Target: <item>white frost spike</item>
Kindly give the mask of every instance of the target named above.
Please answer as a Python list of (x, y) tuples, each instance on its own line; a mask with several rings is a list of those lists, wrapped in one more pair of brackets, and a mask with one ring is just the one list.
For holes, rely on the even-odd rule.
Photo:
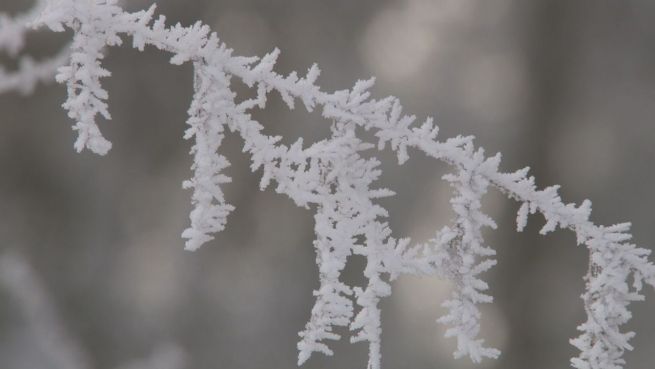
[(224, 136), (223, 131), (228, 118), (225, 113), (225, 109), (234, 98), (229, 88), (229, 82), (226, 76), (197, 62), (195, 66), (195, 93), (189, 112), (189, 118), (187, 122), (190, 127), (185, 134), (185, 138), (195, 137), (196, 142), (191, 151), (194, 156), (194, 178), (184, 183), (183, 187), (195, 189), (192, 198), (194, 208), (190, 214), (191, 226), (182, 233), (182, 237), (187, 239), (185, 249), (194, 251), (213, 238), (211, 234), (219, 232), (224, 229), (227, 221), (227, 216), (234, 208), (225, 201), (220, 185), (230, 182), (230, 178), (220, 173), (230, 164), (225, 157), (217, 153), (219, 147)]
[[(101, 78), (111, 76), (110, 72), (101, 67), (100, 61), (104, 58), (102, 50), (106, 45), (119, 45), (121, 41), (116, 31), (109, 26), (123, 10), (113, 5), (115, 1), (108, 1), (100, 4), (93, 4), (86, 2), (75, 3), (76, 16), (84, 18), (85, 22), (78, 26), (71, 47), (72, 51), (70, 65), (59, 69), (59, 73), (56, 77), (57, 81), (67, 85), (68, 97), (63, 106), (68, 112), (69, 117), (76, 121), (73, 129), (78, 132), (78, 137), (74, 145), (75, 149), (79, 152), (86, 148), (99, 155), (105, 155), (111, 148), (111, 143), (103, 137), (95, 121), (98, 114), (108, 120), (111, 119), (106, 102), (108, 96), (107, 91), (103, 89), (100, 83)], [(75, 20), (63, 18), (72, 26)], [(42, 18), (49, 19), (45, 14)]]
[(529, 203), (528, 202), (524, 202), (519, 209), (517, 215), (517, 230), (518, 232), (522, 232), (527, 224), (530, 207)]
[(297, 346), (299, 351), (298, 365), (302, 365), (310, 357), (313, 352), (320, 352), (327, 355), (332, 355), (332, 351), (322, 341), (327, 339), (332, 340), (337, 340), (341, 337), (333, 332), (333, 327), (342, 326), (348, 326), (352, 318), (353, 312), (352, 302), (349, 297), (352, 293), (351, 288), (340, 281), (339, 277), (346, 263), (346, 258), (351, 252), (353, 235), (346, 222), (335, 217), (339, 209), (328, 208), (324, 205), (319, 209), (315, 218), (316, 224), (314, 228), (319, 238), (314, 242), (317, 254), (317, 262), (319, 266), (320, 288), (314, 292), (316, 299), (309, 321), (303, 331), (299, 333), (301, 339)]
[[(454, 355), (456, 359), (467, 355), (474, 362), (480, 362), (484, 357), (495, 358), (500, 354), (499, 350), (483, 347), (483, 340), (477, 338), (480, 328), (480, 312), (476, 304), (492, 302), (492, 297), (484, 293), (489, 286), (477, 276), (495, 265), (495, 260), (488, 258), (495, 255), (495, 251), (484, 245), (481, 230), (483, 226), (496, 227), (494, 223), (481, 210), (481, 198), (487, 192), (488, 181), (476, 173), (474, 168), (462, 167), (456, 175), (444, 176), (455, 189), (455, 197), (450, 200), (456, 215), (455, 226), (457, 236), (444, 247), (448, 259), (444, 263), (448, 277), (453, 283), (455, 289), (450, 299), (442, 305), (449, 310), (446, 315), (438, 319), (438, 322), (448, 326), (445, 337), (455, 337), (457, 341), (457, 349)], [(483, 164), (482, 152), (478, 151), (474, 154), (478, 163)], [(493, 167), (497, 166), (498, 159), (494, 159)]]

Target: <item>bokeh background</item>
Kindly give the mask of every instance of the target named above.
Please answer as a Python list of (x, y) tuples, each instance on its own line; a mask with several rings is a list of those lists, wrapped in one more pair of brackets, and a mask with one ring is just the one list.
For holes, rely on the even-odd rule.
[[(126, 48), (110, 49), (105, 64), (114, 74), (103, 82), (109, 91), (112, 119), (100, 127), (115, 146), (106, 157), (74, 153), (71, 123), (60, 106), (66, 94), (63, 85), (40, 86), (32, 96), (0, 95), (0, 252), (5, 260), (0, 285), (0, 367), (4, 369), (97, 369), (130, 368), (207, 369), (296, 368), (296, 341), (309, 316), (319, 276), (314, 261), (311, 213), (272, 191), (258, 191), (258, 173), (251, 173), (239, 139), (229, 135), (221, 151), (233, 162), (228, 171), (234, 182), (224, 188), (235, 209), (226, 230), (197, 252), (185, 252), (180, 234), (187, 225), (191, 194), (180, 186), (190, 174), (189, 143), (181, 138), (192, 91), (192, 68), (168, 65), (168, 56), (151, 48), (142, 53)], [(632, 220), (635, 242), (652, 249), (655, 232), (652, 213), (655, 206), (655, 145), (655, 3), (651, 0), (387, 0), (230, 0), (160, 0), (157, 8), (172, 22), (187, 24), (202, 19), (239, 55), (262, 55), (277, 46), (283, 51), (277, 69), (286, 74), (318, 62), (323, 72), (318, 82), (327, 90), (349, 88), (356, 79), (377, 76), (376, 95), (393, 94), (403, 100), (406, 110), (420, 117), (434, 115), (444, 137), (471, 133), (489, 153), (502, 152), (505, 171), (530, 165), (540, 185), (561, 184), (563, 199), (578, 202), (588, 197), (594, 204), (593, 220), (603, 225)], [(587, 254), (568, 231), (538, 237), (542, 219), (534, 217), (524, 233), (514, 232), (517, 204), (492, 190), (484, 207), (498, 222), (499, 230), (487, 232), (487, 240), (498, 252), (498, 265), (487, 275), (496, 303), (484, 307), (482, 337), (504, 352), (498, 361), (488, 360), (476, 367), (467, 359), (453, 360), (454, 341), (443, 338), (444, 328), (434, 323), (451, 286), (438, 280), (403, 277), (394, 283), (392, 296), (383, 302), (383, 368), (467, 368), (540, 369), (565, 368), (576, 351), (568, 342), (583, 317), (582, 294)], [(401, 167), (385, 151), (382, 183), (399, 194), (385, 201), (395, 234), (425, 240), (450, 219), (448, 186), (440, 178), (449, 168), (417, 153)], [(314, 142), (328, 135), (329, 123), (299, 107), (291, 112), (274, 96), (266, 110), (257, 116), (268, 132)], [(628, 369), (651, 368), (655, 341), (655, 296), (649, 288), (646, 302), (633, 304), (634, 352), (627, 353)], [(365, 368), (366, 344), (349, 345), (346, 337), (333, 346), (335, 357), (313, 357), (304, 368)], [(53, 54), (71, 35), (31, 34), (27, 52), (37, 56)], [(352, 257), (345, 279), (361, 284), (363, 260)], [(0, 11), (15, 13), (30, 7), (29, 0), (1, 0)], [(149, 6), (151, 1), (129, 0), (125, 6), (134, 11)], [(15, 64), (4, 54), (0, 59), (9, 69)]]

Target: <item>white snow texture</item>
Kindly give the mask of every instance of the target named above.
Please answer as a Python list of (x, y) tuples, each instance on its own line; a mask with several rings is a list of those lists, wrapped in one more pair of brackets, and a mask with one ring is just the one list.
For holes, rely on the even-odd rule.
[[(480, 230), (484, 227), (495, 228), (495, 222), (481, 211), (480, 201), (491, 185), (520, 203), (517, 220), (518, 231), (524, 229), (529, 214), (541, 213), (545, 219), (542, 235), (563, 227), (576, 232), (578, 242), (589, 249), (590, 259), (583, 299), (588, 319), (577, 328), (582, 334), (570, 342), (581, 351), (570, 363), (577, 369), (622, 369), (624, 351), (632, 349), (628, 341), (635, 333), (621, 331), (621, 326), (630, 319), (629, 302), (643, 299), (641, 292), (644, 282), (655, 286), (655, 267), (648, 260), (649, 251), (630, 243), (629, 223), (602, 227), (590, 222), (591, 204), (588, 200), (578, 206), (562, 202), (556, 186), (538, 190), (527, 168), (510, 173), (499, 172), (500, 155), (486, 157), (482, 149), (475, 149), (472, 136), (437, 140), (438, 129), (430, 118), (419, 124), (415, 116), (404, 114), (397, 98), (372, 99), (369, 92), (374, 80), (358, 81), (351, 89), (325, 93), (316, 83), (320, 70), (313, 64), (303, 78), (294, 72), (284, 77), (273, 70), (280, 51), (276, 49), (262, 58), (235, 56), (206, 25), (198, 22), (190, 26), (166, 25), (165, 16), (154, 17), (155, 7), (133, 13), (125, 12), (115, 0), (41, 0), (30, 13), (12, 18), (0, 14), (0, 49), (15, 55), (21, 50), (25, 34), (31, 26), (46, 26), (53, 31), (73, 30), (73, 41), (59, 55), (39, 63), (25, 58), (16, 72), (0, 71), (0, 92), (16, 90), (29, 93), (37, 82), (50, 80), (56, 72), (56, 81), (67, 84), (68, 98), (64, 104), (78, 134), (75, 150), (88, 149), (103, 156), (112, 146), (102, 135), (96, 122), (98, 115), (108, 120), (107, 94), (100, 81), (111, 74), (100, 65), (107, 48), (131, 39), (133, 48), (141, 50), (147, 45), (172, 53), (171, 64), (193, 63), (195, 74), (195, 91), (191, 103), (185, 139), (193, 139), (193, 177), (183, 184), (193, 190), (190, 227), (183, 232), (187, 250), (196, 250), (225, 228), (232, 206), (227, 203), (220, 187), (231, 180), (223, 171), (230, 163), (219, 151), (225, 128), (240, 135), (244, 143), (243, 150), (251, 155), (251, 171), (261, 170), (261, 190), (274, 183), (276, 192), (289, 196), (298, 206), (314, 209), (316, 261), (320, 272), (320, 286), (314, 293), (316, 300), (306, 327), (300, 334), (298, 364), (302, 364), (315, 352), (332, 355), (327, 341), (340, 339), (333, 327), (349, 327), (352, 332), (351, 342), (366, 341), (369, 347), (368, 369), (381, 368), (381, 328), (379, 300), (391, 294), (390, 282), (402, 274), (440, 277), (452, 281), (455, 288), (451, 298), (443, 304), (449, 311), (437, 321), (447, 326), (446, 336), (457, 338), (455, 357), (467, 356), (474, 362), (499, 356), (499, 350), (486, 347), (479, 337), (480, 304), (493, 302), (480, 275), (494, 265), (494, 250), (485, 244)], [(453, 223), (436, 232), (435, 237), (425, 244), (412, 244), (409, 239), (395, 239), (386, 220), (387, 211), (374, 200), (394, 194), (389, 190), (372, 186), (381, 174), (378, 160), (361, 154), (377, 146), (360, 138), (362, 130), (374, 132), (379, 151), (389, 144), (401, 164), (408, 160), (410, 148), (451, 165), (454, 172), (443, 178), (455, 189), (451, 204), (455, 215)], [(301, 138), (289, 147), (280, 143), (281, 137), (263, 134), (263, 125), (253, 119), (250, 112), (265, 107), (269, 93), (278, 92), (291, 110), (299, 100), (309, 112), (318, 108), (331, 124), (331, 137), (306, 147)], [(367, 261), (364, 274), (369, 283), (363, 288), (348, 286), (339, 279), (349, 255), (363, 255)], [(239, 101), (230, 86), (234, 77), (257, 91), (256, 97)]]

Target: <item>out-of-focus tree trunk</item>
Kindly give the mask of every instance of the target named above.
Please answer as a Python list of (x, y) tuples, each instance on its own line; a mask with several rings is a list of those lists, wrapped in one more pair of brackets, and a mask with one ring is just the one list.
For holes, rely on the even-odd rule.
[[(559, 311), (569, 309), (582, 311), (582, 304), (575, 293), (576, 288), (582, 286), (582, 280), (566, 280), (572, 275), (584, 273), (585, 265), (577, 262), (581, 260), (581, 248), (576, 248), (571, 236), (560, 232), (545, 237), (538, 234), (544, 220), (538, 216), (530, 217), (529, 224), (522, 234), (516, 234), (516, 206), (508, 206), (500, 227), (502, 231), (496, 244), (502, 245), (498, 256), (499, 262), (493, 287), (496, 298), (507, 317), (508, 329), (508, 342), (497, 368), (527, 368), (542, 369), (569, 366), (568, 361), (575, 349), (568, 344), (567, 335), (575, 334), (570, 321), (557, 316)], [(517, 140), (520, 166), (529, 166), (540, 188), (562, 182), (551, 171), (553, 143), (563, 126), (560, 118), (570, 97), (570, 75), (576, 62), (578, 49), (576, 33), (585, 14), (578, 3), (565, 0), (544, 0), (529, 2), (515, 1), (517, 28), (523, 31), (523, 47), (528, 75), (529, 104), (524, 110), (523, 126), (519, 127), (521, 140)], [(560, 192), (567, 201), (576, 200), (567, 198), (565, 186)]]

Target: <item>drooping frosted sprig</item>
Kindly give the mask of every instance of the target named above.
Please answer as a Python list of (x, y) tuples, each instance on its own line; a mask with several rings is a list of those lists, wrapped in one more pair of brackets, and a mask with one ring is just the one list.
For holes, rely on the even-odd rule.
[(67, 85), (68, 97), (63, 106), (68, 112), (69, 117), (77, 123), (72, 128), (78, 132), (78, 138), (75, 143), (75, 149), (79, 152), (86, 148), (97, 154), (102, 155), (106, 154), (111, 148), (111, 143), (102, 136), (96, 122), (98, 114), (108, 120), (111, 119), (106, 101), (108, 97), (107, 91), (101, 86), (100, 79), (112, 74), (101, 66), (101, 61), (104, 57), (103, 50), (106, 46), (119, 46), (122, 42), (118, 34), (119, 30), (108, 26), (122, 11), (115, 2), (110, 0), (106, 2), (94, 2), (82, 1), (70, 3), (62, 1), (49, 4), (45, 10), (51, 9), (54, 4), (65, 9), (70, 9), (70, 13), (62, 13), (61, 9), (57, 9), (57, 15), (61, 14), (63, 18), (59, 23), (54, 22), (46, 10), (44, 18), (52, 29), (56, 31), (64, 31), (61, 22), (74, 28), (75, 34), (71, 47), (72, 52), (69, 65), (60, 67), (56, 77), (57, 81)]
[[(223, 172), (230, 163), (219, 152), (226, 128), (240, 136), (251, 159), (251, 170), (261, 172), (260, 188), (272, 185), (276, 192), (289, 196), (297, 205), (315, 210), (315, 246), (320, 282), (309, 321), (300, 334), (298, 363), (303, 364), (314, 352), (333, 354), (326, 341), (340, 339), (334, 327), (349, 327), (353, 334), (351, 342), (366, 341), (369, 346), (369, 369), (381, 368), (381, 314), (378, 301), (392, 293), (390, 282), (402, 274), (442, 277), (453, 282), (454, 293), (445, 304), (449, 311), (439, 321), (448, 327), (445, 335), (457, 338), (456, 357), (468, 356), (475, 362), (500, 355), (497, 350), (485, 347), (479, 337), (480, 303), (492, 302), (481, 274), (494, 265), (494, 251), (485, 244), (480, 230), (496, 226), (481, 210), (480, 200), (491, 186), (520, 203), (516, 229), (523, 230), (531, 213), (544, 215), (543, 235), (559, 228), (572, 229), (591, 254), (583, 299), (588, 320), (580, 326), (581, 336), (571, 341), (582, 352), (571, 364), (578, 369), (617, 369), (623, 366), (622, 352), (629, 350), (632, 333), (619, 330), (629, 319), (628, 303), (642, 299), (640, 292), (644, 283), (655, 285), (655, 267), (648, 260), (648, 251), (626, 242), (631, 238), (625, 225), (602, 227), (590, 222), (591, 202), (585, 201), (579, 206), (562, 202), (556, 185), (539, 191), (527, 168), (509, 173), (499, 171), (500, 156), (486, 157), (483, 151), (474, 147), (472, 137), (459, 136), (438, 141), (438, 128), (430, 117), (419, 124), (415, 116), (405, 114), (397, 98), (372, 99), (369, 91), (375, 80), (359, 81), (350, 89), (326, 93), (316, 84), (320, 70), (314, 64), (302, 78), (295, 71), (284, 77), (275, 71), (278, 48), (260, 59), (235, 56), (208, 27), (199, 22), (189, 26), (167, 26), (165, 16), (154, 17), (155, 8), (133, 13), (124, 12), (114, 0), (49, 0), (36, 21), (56, 31), (74, 30), (69, 63), (59, 71), (57, 79), (67, 85), (69, 96), (64, 106), (75, 121), (78, 138), (74, 147), (104, 154), (112, 147), (98, 129), (96, 117), (110, 118), (106, 102), (108, 97), (99, 80), (110, 75), (100, 64), (107, 46), (121, 46), (123, 37), (131, 37), (133, 47), (142, 51), (147, 44), (172, 53), (171, 64), (194, 63), (195, 85), (185, 137), (193, 140), (193, 177), (183, 185), (193, 190), (190, 227), (183, 232), (187, 249), (196, 250), (224, 228), (231, 208), (220, 187), (230, 181)], [(412, 244), (409, 238), (393, 238), (385, 209), (375, 202), (378, 197), (393, 195), (391, 191), (372, 187), (380, 175), (378, 160), (361, 154), (376, 146), (360, 137), (363, 130), (372, 131), (379, 149), (392, 148), (401, 164), (408, 160), (413, 149), (452, 166), (456, 171), (444, 178), (453, 186), (453, 223), (439, 230), (433, 239), (423, 244)], [(332, 126), (332, 136), (306, 147), (301, 139), (288, 146), (280, 143), (282, 137), (263, 134), (263, 125), (252, 118), (251, 111), (265, 108), (269, 93), (278, 93), (291, 110), (299, 100), (308, 111), (319, 109)], [(369, 282), (363, 287), (350, 287), (339, 278), (351, 254), (366, 257), (364, 275)], [(256, 96), (240, 101), (229, 85), (232, 77), (240, 80), (256, 91)], [(0, 91), (34, 83), (0, 74)], [(22, 41), (13, 36), (8, 44), (2, 37), (21, 27), (0, 28), (0, 46), (14, 50)], [(44, 67), (37, 79), (48, 77)]]
[(483, 303), (490, 303), (494, 300), (484, 292), (488, 289), (488, 284), (478, 277), (497, 263), (492, 258), (495, 254), (494, 250), (485, 245), (481, 232), (483, 227), (497, 228), (495, 222), (481, 211), (481, 200), (489, 185), (489, 180), (478, 174), (477, 167), (484, 166), (496, 171), (501, 156), (485, 158), (482, 149), (473, 152), (473, 145), (469, 142), (463, 147), (473, 159), (472, 166), (458, 166), (457, 173), (444, 176), (455, 190), (455, 197), (451, 199), (451, 204), (456, 215), (454, 229), (456, 235), (447, 246), (448, 259), (444, 265), (447, 269), (447, 275), (454, 285), (454, 291), (451, 298), (443, 304), (449, 312), (437, 321), (449, 327), (446, 333), (447, 338), (451, 336), (457, 338), (457, 349), (454, 354), (455, 358), (468, 356), (475, 362), (480, 362), (483, 357), (496, 358), (501, 354), (497, 349), (483, 347), (483, 340), (477, 338), (480, 328), (480, 311), (476, 305)]
[(352, 288), (339, 280), (347, 259), (353, 252), (358, 243), (358, 236), (362, 236), (362, 225), (366, 224), (365, 217), (377, 215), (365, 213), (353, 197), (363, 196), (357, 190), (362, 187), (360, 181), (370, 177), (365, 175), (366, 163), (358, 156), (357, 151), (367, 149), (354, 135), (351, 124), (336, 123), (332, 130), (334, 146), (330, 154), (326, 154), (323, 159), (318, 159), (322, 198), (315, 217), (315, 228), (317, 237), (315, 244), (319, 268), (320, 284), (319, 289), (315, 291), (316, 303), (309, 321), (304, 331), (300, 333), (302, 339), (299, 343), (299, 363), (303, 362), (314, 352), (332, 353), (322, 340), (327, 339), (336, 339), (341, 338), (331, 330), (336, 326), (349, 326), (353, 315)]
[(578, 369), (621, 369), (626, 362), (622, 358), (624, 351), (633, 349), (628, 340), (634, 336), (634, 332), (621, 332), (621, 326), (629, 321), (632, 315), (628, 309), (630, 302), (644, 300), (641, 292), (644, 282), (653, 284), (652, 266), (644, 262), (649, 250), (640, 249), (629, 243), (631, 236), (628, 232), (630, 228), (629, 222), (608, 227), (599, 227), (590, 234), (585, 235), (584, 241), (591, 253), (589, 268), (586, 277), (586, 292), (582, 295), (588, 320), (579, 326), (580, 336), (570, 342), (581, 351), (578, 357), (571, 360), (572, 366)]
[(195, 144), (192, 148), (194, 177), (183, 184), (184, 188), (194, 188), (192, 199), (195, 208), (190, 213), (191, 226), (183, 232), (182, 236), (187, 239), (186, 249), (195, 250), (205, 243), (213, 238), (211, 235), (224, 229), (227, 220), (227, 216), (234, 208), (227, 203), (219, 185), (230, 182), (230, 178), (220, 172), (229, 165), (228, 160), (217, 152), (224, 137), (223, 132), (229, 118), (225, 113), (225, 102), (234, 100), (234, 94), (229, 88), (229, 79), (222, 71), (209, 68), (205, 65), (195, 65), (195, 92), (189, 112), (190, 117), (187, 122), (189, 127), (185, 133), (184, 139), (195, 138)]

